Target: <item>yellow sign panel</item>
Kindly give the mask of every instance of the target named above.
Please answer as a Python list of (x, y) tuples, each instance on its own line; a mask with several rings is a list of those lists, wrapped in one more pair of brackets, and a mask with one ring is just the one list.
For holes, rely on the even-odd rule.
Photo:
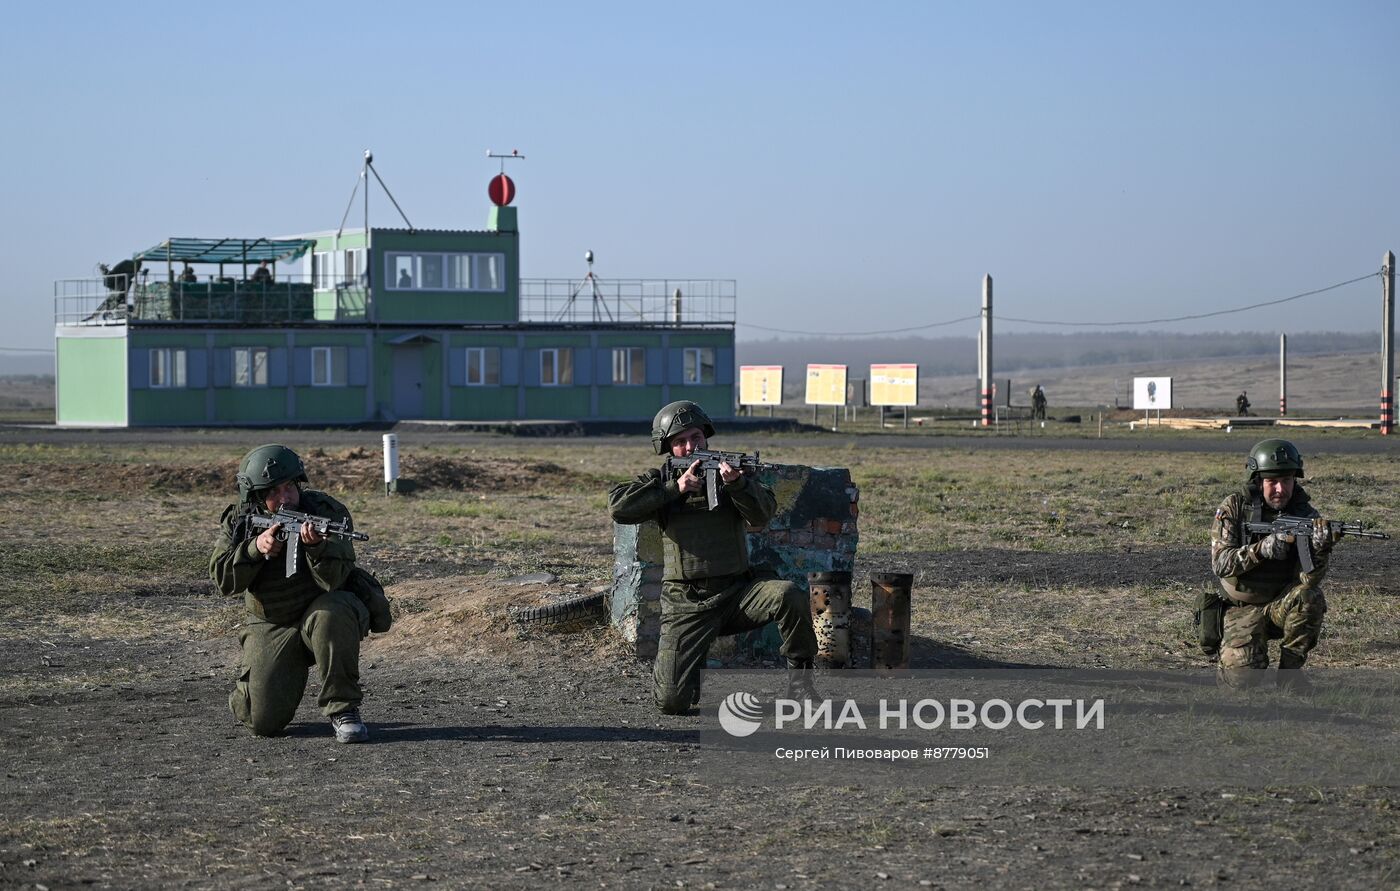
[(846, 389), (847, 365), (820, 365), (808, 364), (807, 369), (806, 392), (805, 402), (810, 405), (832, 405), (841, 406), (846, 404)]
[(918, 399), (918, 364), (871, 364), (870, 369), (870, 382), (871, 404), (875, 406), (916, 406)]
[(739, 382), (740, 386), (739, 403), (743, 405), (782, 405), (782, 388), (783, 366), (747, 366), (740, 366)]

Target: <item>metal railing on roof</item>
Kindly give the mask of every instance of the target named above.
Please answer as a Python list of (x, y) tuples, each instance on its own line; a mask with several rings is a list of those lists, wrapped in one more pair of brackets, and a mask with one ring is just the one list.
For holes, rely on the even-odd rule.
[(619, 325), (733, 327), (736, 316), (736, 280), (656, 279), (602, 279), (587, 277), (576, 279), (520, 279), (520, 318), (522, 322), (576, 324), (615, 324)]
[(324, 290), (318, 293), (308, 275), (280, 274), (271, 282), (212, 276), (191, 281), (126, 282), (124, 275), (93, 279), (70, 279), (54, 282), (54, 324), (67, 326), (110, 325), (137, 323), (232, 323), (253, 325), (292, 322), (363, 322), (367, 317), (368, 291), (362, 286), (336, 284), (333, 305)]

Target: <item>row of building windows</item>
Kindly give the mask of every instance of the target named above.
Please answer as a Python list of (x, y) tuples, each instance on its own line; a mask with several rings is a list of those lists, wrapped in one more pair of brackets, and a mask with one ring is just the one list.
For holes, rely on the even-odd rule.
[[(421, 252), (387, 252), (385, 256), (384, 288), (391, 291), (417, 290), (499, 292), (504, 291), (505, 253)], [(369, 282), (364, 248), (339, 251), (313, 252), (311, 266), (311, 277), (316, 289), (332, 289), (338, 286), (361, 286)]]
[(504, 290), (504, 275), (505, 255), (501, 253), (464, 253), (444, 252), (422, 253), (391, 253), (385, 253), (386, 263), (385, 287), (389, 290), (430, 290), (498, 292)]
[[(268, 387), (269, 349), (265, 347), (233, 347), (231, 351), (232, 386), (239, 388)], [(186, 350), (181, 348), (156, 348), (149, 351), (150, 387), (155, 388), (182, 388), (186, 386)], [(346, 386), (348, 364), (346, 347), (320, 346), (311, 348), (311, 386)], [(499, 386), (501, 382), (500, 347), (467, 347), (465, 351), (465, 385), (470, 386)], [(639, 386), (646, 383), (646, 352), (644, 347), (616, 347), (611, 350), (611, 384), (623, 386)], [(573, 348), (547, 348), (539, 350), (540, 386), (570, 386), (573, 382)], [(715, 383), (715, 350), (711, 347), (683, 347), (682, 383), (704, 385)]]
[[(156, 348), (149, 351), (149, 384), (152, 389), (183, 388), (187, 385), (187, 351), (182, 348)], [(231, 349), (232, 371), (232, 386), (239, 388), (268, 386), (269, 349), (264, 347), (236, 347)], [(347, 347), (311, 347), (311, 386), (345, 386), (347, 382)]]
[[(646, 384), (646, 370), (645, 347), (614, 347), (611, 351), (611, 384), (623, 386), (640, 386)], [(500, 384), (500, 347), (470, 347), (465, 350), (467, 386), (494, 386)], [(547, 348), (539, 351), (540, 375), (541, 386), (568, 386), (573, 384), (573, 348)], [(683, 347), (682, 383), (687, 384), (713, 384), (715, 380), (715, 350), (711, 347)]]

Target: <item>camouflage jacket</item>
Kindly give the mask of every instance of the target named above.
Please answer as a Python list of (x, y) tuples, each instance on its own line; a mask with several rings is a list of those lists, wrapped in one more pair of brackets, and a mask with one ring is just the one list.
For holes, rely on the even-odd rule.
[(1261, 555), (1261, 543), (1266, 535), (1247, 535), (1242, 528), (1245, 522), (1269, 522), (1281, 515), (1315, 518), (1319, 515), (1302, 486), (1297, 484), (1292, 498), (1282, 510), (1273, 510), (1250, 488), (1228, 496), (1216, 512), (1212, 527), (1211, 552), (1212, 569), (1229, 599), (1239, 603), (1262, 604), (1276, 599), (1296, 584), (1314, 588), (1320, 584), (1326, 572), (1331, 552), (1313, 554), (1314, 572), (1302, 573), (1295, 542), (1287, 558), (1280, 560), (1267, 559)]
[(688, 581), (740, 574), (749, 568), (746, 526), (764, 527), (777, 509), (773, 491), (747, 474), (731, 484), (723, 484), (718, 508), (708, 511), (705, 493), (701, 491), (682, 494), (675, 479), (665, 477), (660, 469), (653, 469), (628, 482), (613, 487), (609, 494), (610, 515), (616, 523), (632, 525), (655, 520), (663, 531), (664, 580)]
[[(225, 509), (210, 562), (210, 575), (219, 591), (226, 595), (243, 594), (249, 611), (268, 621), (280, 624), (298, 622), (309, 604), (324, 592), (343, 588), (356, 563), (353, 543), (347, 539), (329, 538), (317, 545), (301, 545), (296, 574), (286, 578), (283, 555), (268, 560), (257, 550), (256, 539), (261, 532), (249, 523), (249, 507), (236, 504)], [(325, 517), (350, 520), (348, 509), (331, 497), (315, 490), (302, 490), (299, 511)]]

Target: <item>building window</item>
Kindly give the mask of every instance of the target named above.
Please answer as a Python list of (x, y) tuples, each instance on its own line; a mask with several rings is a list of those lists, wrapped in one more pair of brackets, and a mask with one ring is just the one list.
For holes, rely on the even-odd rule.
[(542, 386), (572, 386), (572, 348), (550, 348), (540, 350), (540, 378)]
[(684, 359), (683, 382), (687, 384), (713, 384), (715, 380), (715, 364), (714, 347), (693, 347), (684, 349)]
[(345, 386), (347, 382), (347, 347), (321, 347), (311, 348), (312, 364), (312, 386)]
[(612, 383), (616, 385), (640, 385), (645, 383), (645, 352), (643, 348), (637, 347), (622, 347), (612, 349)]
[(504, 254), (444, 253), (387, 253), (385, 288), (391, 290), (504, 291)]
[(150, 387), (155, 388), (184, 388), (186, 384), (186, 350), (174, 348), (150, 349)]
[(268, 383), (268, 349), (260, 347), (237, 347), (232, 350), (233, 370), (233, 387), (265, 387)]
[(313, 287), (317, 289), (332, 289), (335, 283), (334, 266), (334, 252), (315, 252), (312, 257), (312, 273)]
[(500, 349), (496, 347), (466, 347), (466, 386), (497, 386), (500, 382)]
[(363, 249), (352, 249), (341, 252), (342, 258), (342, 272), (340, 279), (342, 286), (351, 287), (356, 287), (364, 284), (364, 278), (366, 271)]

